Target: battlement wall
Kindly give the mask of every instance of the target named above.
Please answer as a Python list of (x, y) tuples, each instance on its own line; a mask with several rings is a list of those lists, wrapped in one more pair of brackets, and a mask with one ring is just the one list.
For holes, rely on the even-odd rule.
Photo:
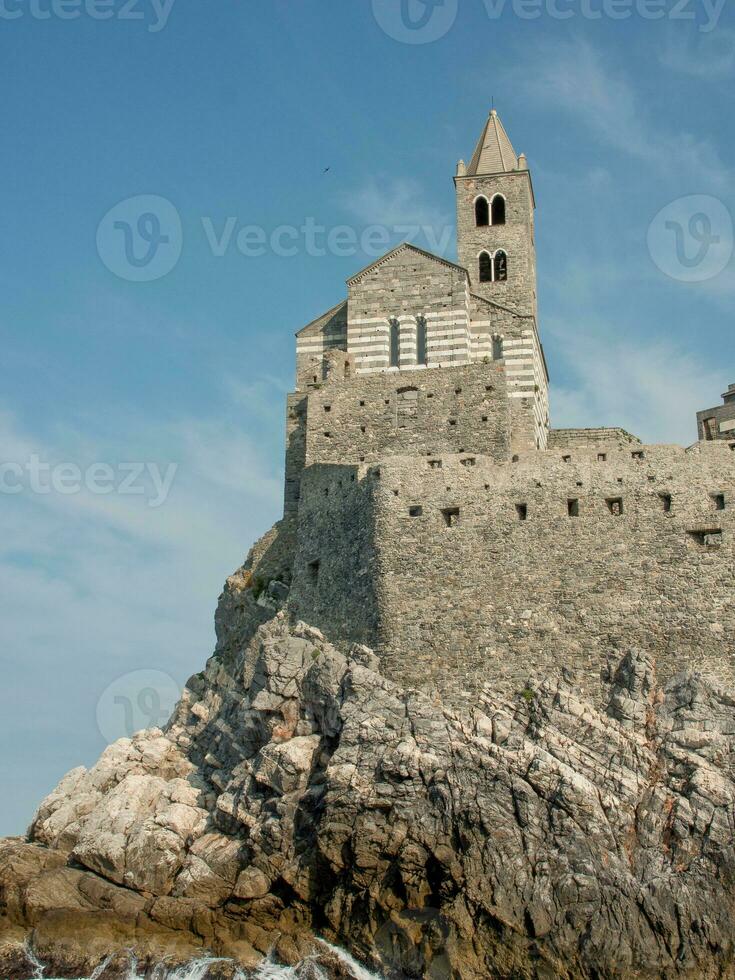
[[(685, 667), (703, 669), (735, 684), (735, 604), (731, 601), (735, 567), (735, 455), (725, 443), (709, 443), (687, 450), (673, 446), (637, 446), (600, 455), (596, 450), (528, 454), (517, 462), (499, 462), (470, 453), (418, 458), (392, 457), (370, 467), (308, 467), (299, 520), (299, 549), (294, 588), (300, 615), (325, 628), (337, 640), (369, 642), (384, 658), (386, 671), (408, 685), (435, 688), (447, 699), (462, 701), (489, 680), (501, 689), (518, 690), (532, 673), (567, 667), (576, 673), (580, 689), (596, 697), (608, 658), (634, 645), (654, 653), (664, 678)], [(302, 583), (308, 553), (331, 566), (317, 600)], [(334, 485), (342, 470), (350, 472), (350, 487)], [(365, 576), (373, 582), (371, 588), (359, 587)]]
[(309, 393), (305, 440), (305, 461), (307, 465), (314, 463), (375, 462), (389, 455), (413, 455), (421, 457), (443, 452), (455, 453), (468, 450), (499, 459), (509, 458), (510, 449), (510, 420), (506, 373), (501, 362), (485, 364), (467, 364), (441, 370), (390, 371), (345, 379), (338, 376)]
[(607, 658), (617, 650), (636, 645), (655, 654), (664, 677), (684, 667), (706, 668), (735, 682), (735, 606), (732, 602), (735, 519), (735, 455), (724, 445), (719, 453), (662, 446), (645, 446), (636, 458), (631, 451), (609, 452), (603, 462), (596, 452), (575, 452), (568, 463), (554, 452), (516, 463), (495, 464), (487, 460), (443, 459), (441, 469), (418, 465), (416, 460), (386, 460), (377, 505), (376, 534), (379, 574), (380, 644), (390, 669), (406, 683), (432, 683), (457, 697), (490, 679), (503, 688), (518, 689), (530, 673), (566, 666), (578, 673), (580, 687), (595, 697)]
[(632, 444), (640, 444), (640, 439), (623, 429), (617, 427), (613, 428), (553, 429), (549, 430), (548, 450), (566, 450), (599, 448), (603, 453), (606, 448), (616, 448), (623, 449)]
[(377, 482), (366, 467), (348, 466), (316, 465), (307, 468), (303, 474), (301, 498), (298, 509), (298, 533), (290, 601), (290, 614), (323, 630), (337, 641), (347, 644), (356, 642), (375, 645), (377, 641), (378, 613), (375, 590), (377, 579), (374, 489)]

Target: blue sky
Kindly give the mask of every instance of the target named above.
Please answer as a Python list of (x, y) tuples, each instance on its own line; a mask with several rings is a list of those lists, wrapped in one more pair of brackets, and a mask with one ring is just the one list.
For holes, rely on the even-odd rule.
[[(294, 331), (344, 296), (344, 280), (373, 257), (359, 249), (366, 227), (384, 225), (387, 243), (406, 238), (405, 224), (424, 227), (449, 257), (454, 253), (452, 177), (458, 157), (469, 158), (493, 98), (517, 150), (532, 166), (537, 199), (540, 322), (552, 379), (554, 425), (622, 424), (649, 441), (693, 442), (695, 411), (718, 402), (727, 382), (735, 381), (731, 317), (735, 299), (732, 80), (735, 73), (735, 18), (731, 4), (714, 17), (714, 0), (444, 0), (443, 8), (405, 0), (407, 15), (440, 35), (432, 41), (400, 20), (400, 0), (3, 0), (0, 4), (0, 49), (5, 67), (4, 150), (0, 158), (0, 462), (21, 465), (20, 493), (0, 494), (2, 833), (22, 833), (36, 805), (66, 770), (92, 762), (115, 731), (104, 719), (126, 697), (140, 694), (140, 671), (159, 671), (179, 684), (202, 666), (213, 647), (212, 615), (224, 579), (280, 513), (284, 398), (294, 378)], [(178, 259), (165, 276), (144, 283), (123, 277), (107, 251), (141, 195), (165, 198), (181, 222), (167, 246)], [(29, 481), (28, 460), (88, 474), (95, 463), (113, 477), (110, 492), (43, 492)], [(147, 469), (140, 494), (120, 493), (125, 464), (146, 464), (158, 473), (176, 467), (169, 493), (160, 501)], [(298, 229), (309, 223), (333, 231), (332, 248), (314, 249)], [(244, 255), (235, 241), (244, 227), (263, 235), (265, 255)], [(426, 248), (427, 231), (411, 229), (410, 237)], [(675, 227), (683, 230), (684, 253), (676, 251)]]

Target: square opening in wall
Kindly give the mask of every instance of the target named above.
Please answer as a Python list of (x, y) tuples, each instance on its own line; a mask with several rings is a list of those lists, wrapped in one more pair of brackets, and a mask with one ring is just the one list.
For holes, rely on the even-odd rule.
[(360, 400), (359, 402), (359, 406), (361, 407), (365, 407), (365, 402), (364, 400)]
[(320, 568), (320, 560), (312, 560), (307, 565), (307, 574), (309, 582), (314, 585), (318, 584)]
[(444, 522), (447, 527), (454, 527), (459, 524), (460, 514), (460, 509), (457, 507), (453, 507), (449, 508), (446, 508), (441, 511)]
[(482, 415), (481, 420), (483, 423), (487, 423), (488, 421), (488, 416), (483, 416)]
[(564, 455), (561, 460), (565, 463), (571, 463), (571, 459), (572, 459), (571, 455)]
[(461, 460), (462, 465), (466, 467), (473, 467), (476, 463), (476, 459), (473, 457), (469, 457)]
[(572, 498), (567, 500), (568, 512), (568, 517), (579, 517), (579, 499), (575, 498)]
[(332, 437), (331, 432), (325, 431), (324, 433), (324, 437), (326, 438), (330, 438)]
[(603, 462), (607, 461), (607, 454), (601, 453), (597, 455), (597, 459), (599, 462)]
[(449, 426), (452, 427), (452, 426), (456, 426), (457, 423), (455, 419), (450, 419), (448, 422)]
[(324, 411), (327, 413), (331, 412), (331, 405), (326, 405), (326, 404), (322, 407), (324, 407)]
[(646, 457), (643, 451), (636, 451), (631, 454), (633, 459), (636, 460), (642, 460)]
[(442, 460), (438, 459), (429, 460), (429, 464), (430, 468), (434, 469), (438, 469), (442, 468)]
[(721, 493), (713, 494), (712, 493), (711, 497), (713, 504), (714, 510), (718, 511), (722, 511), (726, 509), (725, 495)]
[(722, 545), (722, 529), (696, 529), (688, 531), (689, 537), (699, 546), (703, 548), (720, 548)]
[(619, 498), (608, 498), (606, 502), (608, 509), (613, 516), (621, 516), (623, 513), (623, 499), (618, 497)]
[(520, 504), (516, 504), (516, 510), (517, 516), (520, 521), (526, 521), (528, 514), (528, 508), (526, 503), (522, 503)]
[(413, 518), (419, 517), (423, 515), (423, 510), (422, 506), (413, 506), (409, 508), (409, 516)]

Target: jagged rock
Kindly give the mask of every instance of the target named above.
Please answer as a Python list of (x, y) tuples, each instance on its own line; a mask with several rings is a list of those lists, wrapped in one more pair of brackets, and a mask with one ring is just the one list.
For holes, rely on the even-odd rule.
[(107, 749), (92, 770), (74, 769), (40, 806), (27, 838), (0, 844), (0, 960), (11, 977), (26, 935), (58, 969), (86, 976), (107, 955), (131, 948), (149, 964), (168, 954), (180, 960), (207, 950), (252, 965), (272, 948), (289, 963), (305, 956), (317, 931), (391, 976), (480, 978), (735, 977), (731, 909), (735, 895), (735, 699), (695, 674), (684, 674), (660, 688), (649, 656), (632, 650), (612, 672), (606, 712), (580, 699), (571, 676), (536, 677), (511, 701), (487, 689), (477, 705), (458, 714), (418, 691), (405, 691), (379, 674), (379, 658), (362, 646), (343, 654), (306, 623), (291, 627), (284, 612), (262, 626), (254, 604), (242, 599), (237, 629), (219, 625), (228, 645), (191, 681), (166, 730), (140, 733)]

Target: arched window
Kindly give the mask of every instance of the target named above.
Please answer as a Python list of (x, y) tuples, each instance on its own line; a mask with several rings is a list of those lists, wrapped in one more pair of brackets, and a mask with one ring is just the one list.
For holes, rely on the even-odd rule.
[(503, 341), (503, 336), (495, 334), (497, 335), (493, 335), (492, 342), (493, 360), (502, 360), (504, 356)]
[(504, 225), (506, 222), (506, 203), (505, 198), (501, 195), (496, 195), (492, 201), (491, 209), (492, 225)]
[(493, 260), (488, 252), (482, 252), (479, 257), (479, 282), (491, 282), (493, 279)]
[(487, 199), (484, 197), (478, 197), (475, 203), (475, 209), (476, 225), (479, 227), (484, 227), (490, 225), (490, 208)]
[(390, 323), (389, 352), (389, 366), (394, 367), (398, 367), (400, 362), (400, 328), (398, 318), (391, 318)]
[(494, 281), (506, 281), (508, 277), (507, 262), (507, 254), (501, 250), (495, 254), (494, 261), (494, 273), (493, 277)]
[(427, 323), (425, 317), (421, 316), (417, 318), (417, 334), (416, 338), (417, 350), (417, 364), (424, 365), (428, 363)]

